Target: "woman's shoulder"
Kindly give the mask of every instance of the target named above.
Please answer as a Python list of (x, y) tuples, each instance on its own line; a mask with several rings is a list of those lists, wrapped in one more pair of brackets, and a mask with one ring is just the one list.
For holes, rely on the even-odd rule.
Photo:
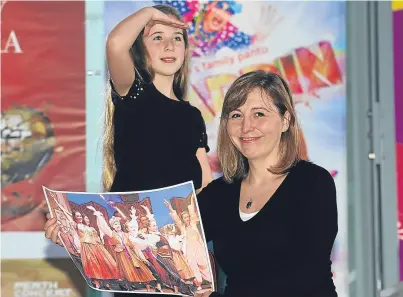
[(299, 189), (300, 192), (302, 188), (309, 192), (316, 191), (322, 191), (326, 192), (329, 191), (334, 192), (336, 191), (335, 182), (333, 177), (329, 171), (321, 166), (309, 161), (299, 161), (295, 168), (295, 174), (293, 179), (294, 183), (293, 188), (295, 189)]
[(334, 180), (331, 174), (328, 170), (323, 167), (318, 165), (311, 161), (305, 160), (300, 160), (295, 166), (295, 173), (302, 179), (312, 180), (313, 181), (319, 179), (330, 179)]
[[(197, 194), (197, 200), (202, 214), (209, 214), (214, 213), (218, 210), (224, 208), (226, 204), (232, 195), (232, 188), (234, 184), (227, 183), (222, 176), (210, 182), (201, 192)], [(214, 207), (210, 206), (214, 205)]]
[(220, 177), (216, 179), (215, 179), (208, 184), (199, 194), (201, 196), (208, 196), (210, 197), (220, 195), (224, 192), (225, 192), (229, 191), (235, 187), (236, 183), (237, 182), (231, 183), (227, 182), (224, 178), (225, 177)]

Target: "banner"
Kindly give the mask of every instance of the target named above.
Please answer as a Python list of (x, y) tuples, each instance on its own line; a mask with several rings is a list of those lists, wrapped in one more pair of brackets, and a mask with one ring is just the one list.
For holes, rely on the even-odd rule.
[(2, 296), (17, 296), (77, 297), (85, 295), (85, 283), (75, 271), (70, 259), (60, 259), (44, 260), (50, 257), (66, 257), (66, 253), (60, 253), (61, 249), (45, 238), (43, 229), (45, 221), (44, 207), (46, 204), (41, 185), (46, 184), (58, 189), (66, 189), (85, 190), (85, 131), (85, 3), (81, 1), (1, 1), (1, 122), (1, 251)]
[(302, 145), (304, 157), (329, 170), (334, 178), (337, 187), (339, 215), (339, 230), (332, 255), (334, 280), (340, 297), (348, 296), (347, 233), (346, 122), (345, 62), (346, 38), (344, 2), (302, 2), (232, 1), (154, 1), (140, 2), (108, 1), (104, 3), (105, 37), (119, 21), (143, 7), (161, 3), (171, 5), (178, 10), (189, 25), (189, 39), (191, 47), (191, 71), (187, 99), (201, 111), (206, 122), (210, 151), (208, 155), (209, 161), (215, 177), (222, 176), (215, 151), (220, 114), (225, 93), (232, 82), (243, 73), (258, 69), (275, 72), (283, 76), (290, 84), (301, 126), (303, 138)]
[(1, 46), (2, 99), (1, 114), (1, 152), (2, 156), (1, 173), (1, 231), (43, 231), (44, 217), (39, 206), (44, 200), (41, 184), (46, 184), (58, 189), (66, 189), (85, 190), (85, 55), (84, 2), (70, 2), (2, 1)]
[(400, 273), (400, 280), (403, 281), (403, 201), (403, 88), (402, 84), (403, 76), (403, 42), (402, 38), (403, 34), (403, 2), (397, 2), (393, 4), (393, 19), (394, 65), (395, 104), (396, 139), (397, 184), (398, 200), (398, 219), (399, 243)]

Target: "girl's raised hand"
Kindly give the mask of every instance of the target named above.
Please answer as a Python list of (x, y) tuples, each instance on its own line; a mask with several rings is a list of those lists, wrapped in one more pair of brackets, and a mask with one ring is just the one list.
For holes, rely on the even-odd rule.
[(160, 24), (178, 28), (183, 29), (188, 29), (188, 25), (183, 22), (179, 20), (178, 20), (173, 16), (168, 15), (154, 8), (149, 8), (152, 9), (152, 16), (150, 21), (146, 26), (144, 30), (144, 35), (146, 38), (149, 34), (152, 27), (156, 24)]

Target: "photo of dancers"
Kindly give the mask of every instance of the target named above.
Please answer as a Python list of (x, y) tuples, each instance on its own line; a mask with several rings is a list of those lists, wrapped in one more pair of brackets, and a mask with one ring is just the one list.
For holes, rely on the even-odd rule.
[(71, 258), (90, 286), (95, 289), (118, 292), (127, 292), (177, 294), (193, 296), (196, 291), (214, 288), (213, 275), (192, 181), (171, 187), (148, 191), (128, 193), (78, 193), (54, 191), (44, 188), (45, 196), (52, 214), (61, 226), (60, 237)]

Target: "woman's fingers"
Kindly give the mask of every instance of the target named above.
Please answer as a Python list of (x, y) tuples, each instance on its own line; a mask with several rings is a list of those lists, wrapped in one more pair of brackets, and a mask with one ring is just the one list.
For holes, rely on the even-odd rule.
[(57, 223), (56, 219), (52, 218), (48, 219), (45, 223), (44, 228), (45, 231), (47, 231), (47, 229), (53, 225), (57, 224)]
[(60, 227), (58, 224), (54, 230), (53, 230), (51, 234), (51, 238), (52, 242), (56, 243), (57, 245), (58, 238), (59, 240), (58, 236), (60, 228)]
[(56, 243), (57, 239), (58, 231), (59, 233), (60, 228), (59, 224), (55, 223), (51, 224), (46, 228), (45, 234), (45, 237), (49, 239), (54, 243)]

